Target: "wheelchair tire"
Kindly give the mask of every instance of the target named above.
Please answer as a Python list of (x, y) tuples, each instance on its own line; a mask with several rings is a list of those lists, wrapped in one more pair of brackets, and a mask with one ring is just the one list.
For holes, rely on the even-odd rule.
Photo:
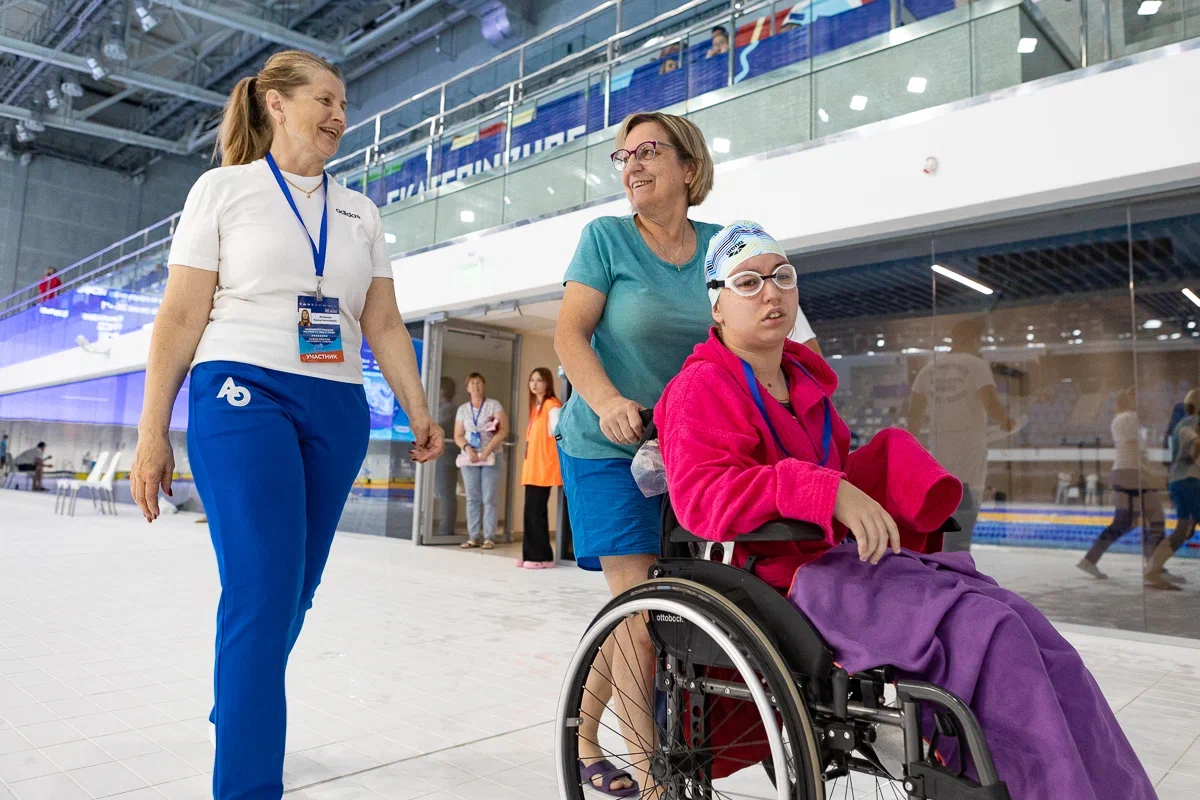
[[(557, 770), (561, 797), (574, 800), (595, 796), (579, 778), (577, 729), (583, 718), (582, 704), (587, 679), (602, 644), (617, 627), (632, 616), (660, 612), (689, 623), (704, 632), (735, 666), (746, 693), (756, 709), (771, 750), (770, 760), (790, 779), (769, 790), (779, 800), (825, 800), (820, 743), (797, 683), (770, 638), (739, 607), (719, 593), (694, 582), (674, 579), (655, 579), (639, 585), (613, 599), (593, 620), (572, 658), (561, 690), (556, 726)], [(690, 797), (727, 796), (720, 790), (712, 787), (710, 778), (708, 786), (691, 791)], [(766, 781), (761, 769), (755, 773)], [(711, 753), (712, 748), (699, 748)]]

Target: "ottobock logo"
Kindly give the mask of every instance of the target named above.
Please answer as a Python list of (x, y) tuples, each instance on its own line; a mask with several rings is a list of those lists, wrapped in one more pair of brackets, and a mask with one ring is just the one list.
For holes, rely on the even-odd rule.
[(360, 215), (353, 213), (340, 209), (335, 209), (337, 213), (341, 214), (347, 217), (355, 219), (361, 219)]
[(225, 398), (231, 406), (238, 407), (244, 407), (251, 401), (251, 395), (248, 389), (236, 385), (231, 377), (226, 379), (220, 391), (217, 396), (217, 399)]
[(684, 619), (678, 615), (666, 613), (657, 613), (655, 616), (655, 622), (660, 623), (683, 623)]

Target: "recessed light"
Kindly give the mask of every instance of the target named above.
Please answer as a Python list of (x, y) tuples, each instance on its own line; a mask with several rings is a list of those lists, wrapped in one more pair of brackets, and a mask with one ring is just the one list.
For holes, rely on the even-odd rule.
[(934, 264), (931, 268), (934, 272), (939, 274), (986, 295), (990, 295), (994, 293), (993, 289), (985, 285), (938, 264)]
[(713, 141), (713, 151), (717, 153), (726, 154), (730, 152), (731, 143), (729, 139), (717, 137)]
[(1142, 16), (1150, 16), (1156, 14), (1160, 9), (1162, 4), (1162, 0), (1144, 0), (1139, 7), (1137, 13)]
[(1161, 320), (1155, 319), (1147, 319), (1143, 324), (1143, 328), (1147, 330), (1153, 330), (1161, 328), (1163, 324)]
[(910, 78), (907, 88), (910, 93), (924, 93), (927, 85), (927, 79), (923, 77), (914, 77), (916, 76)]
[(1165, 341), (1169, 338), (1167, 334), (1160, 334), (1155, 338), (1159, 341)]
[(852, 110), (859, 111), (864, 110), (867, 104), (868, 100), (867, 96), (856, 95), (851, 98), (850, 107)]
[(1200, 297), (1192, 289), (1188, 288), (1183, 288), (1182, 293), (1194, 304), (1200, 307)]
[(818, 116), (823, 123), (828, 123), (830, 119), (829, 114), (822, 108), (818, 108)]
[(460, 212), (460, 221), (464, 223), (473, 223), (475, 220), (475, 215), (473, 211), (469, 209), (465, 209)]
[(1030, 38), (1026, 37), (1019, 40), (1017, 52), (1021, 54), (1029, 54), (1034, 52), (1038, 43), (1037, 38)]
[(1175, 332), (1170, 335), (1170, 339), (1175, 340), (1181, 338), (1182, 334), (1178, 332)]
[(388, 244), (393, 244), (397, 242), (397, 237), (392, 233), (385, 233), (385, 242)]

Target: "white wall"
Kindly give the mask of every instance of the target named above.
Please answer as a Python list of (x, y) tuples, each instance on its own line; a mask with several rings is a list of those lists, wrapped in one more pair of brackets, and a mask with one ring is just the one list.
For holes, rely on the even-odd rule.
[[(1049, 86), (1023, 85), (990, 102), (981, 102), (948, 112), (932, 109), (848, 133), (820, 145), (766, 157), (751, 157), (719, 166), (714, 194), (694, 215), (705, 220), (757, 219), (790, 249), (815, 249), (847, 242), (966, 223), (981, 218), (1091, 201), (1107, 196), (1200, 180), (1200, 105), (1189, 101), (1200, 82), (1200, 50), (1194, 50)], [(556, 290), (585, 223), (600, 215), (628, 213), (624, 199), (524, 226), (483, 235), (393, 262), (400, 310), (408, 317)], [(146, 340), (140, 333), (114, 341), (114, 354), (107, 359), (77, 357), (74, 351), (0, 369), (0, 394), (144, 368)], [(937, 156), (941, 167), (933, 176), (922, 173), (926, 156)]]

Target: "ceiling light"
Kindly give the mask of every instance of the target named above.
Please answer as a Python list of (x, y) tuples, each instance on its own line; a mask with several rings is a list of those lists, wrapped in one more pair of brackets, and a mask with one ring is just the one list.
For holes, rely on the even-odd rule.
[(546, 187), (549, 194), (554, 195), (555, 191), (553, 187), (547, 186), (549, 187)]
[(1169, 337), (1165, 334), (1160, 334), (1156, 337), (1157, 341), (1164, 341), (1168, 340)]
[[(1191, 288), (1184, 288), (1181, 292), (1194, 304), (1200, 307), (1200, 298)], [(1190, 323), (1188, 327), (1194, 327), (1194, 323)]]
[(1196, 322), (1194, 321), (1190, 321), (1187, 323), (1187, 327), (1190, 331), (1190, 329), (1195, 329), (1196, 327)]
[(139, 21), (144, 32), (149, 32), (159, 24), (157, 18), (153, 16), (146, 4), (139, 3), (135, 8)]
[(877, 340), (877, 342), (876, 346), (881, 348), (885, 346), (885, 340), (881, 338)]
[(51, 111), (55, 111), (60, 107), (61, 103), (57, 93), (54, 88), (49, 88), (45, 91), (47, 98), (47, 106)]
[(986, 295), (990, 295), (994, 293), (993, 289), (987, 286), (940, 265), (934, 264), (931, 268), (935, 273), (939, 274)]
[(867, 104), (868, 100), (867, 96), (856, 95), (851, 98), (850, 107), (852, 110), (859, 111), (864, 110)]
[(33, 140), (35, 137), (34, 133), (28, 130), (22, 122), (18, 122), (15, 127), (15, 132), (18, 143), (27, 143)]
[(726, 154), (730, 152), (731, 143), (729, 139), (717, 137), (713, 141), (713, 150), (717, 153)]
[(504, 201), (506, 205), (511, 205), (511, 201), (509, 197), (505, 195), (504, 200)]
[(1037, 38), (1021, 38), (1018, 43), (1017, 52), (1021, 54), (1030, 54), (1034, 52), (1038, 43)]
[(460, 211), (460, 221), (464, 223), (473, 223), (475, 220), (475, 215), (473, 211), (468, 209)]
[(388, 244), (395, 244), (398, 238), (392, 233), (385, 233), (385, 242)]
[(1080, 329), (1076, 329), (1074, 330), (1073, 331), (1073, 335), (1077, 337), (1081, 335), (1081, 331)]
[(106, 70), (96, 57), (90, 55), (86, 60), (92, 76), (96, 80), (102, 80), (108, 73)]
[(1035, 338), (1035, 334), (1031, 333), (1027, 333), (1026, 336), (1027, 341), (1033, 341)]
[(122, 40), (114, 38), (111, 38), (103, 44), (102, 51), (104, 57), (111, 61), (122, 62), (128, 60), (128, 52)]
[(927, 79), (923, 77), (914, 77), (916, 76), (910, 78), (907, 88), (910, 93), (924, 93), (927, 85)]
[(1157, 319), (1147, 319), (1143, 324), (1143, 328), (1147, 330), (1154, 330), (1162, 327), (1162, 321)]
[(843, 356), (840, 354), (835, 354), (831, 356), (831, 359), (836, 360), (841, 360)]
[(1150, 16), (1156, 14), (1159, 10), (1162, 4), (1162, 0), (1144, 0), (1139, 7), (1137, 13), (1141, 16)]
[(1175, 332), (1170, 335), (1170, 339), (1175, 340), (1181, 338), (1182, 334), (1178, 332)]
[(63, 80), (60, 86), (60, 90), (63, 95), (75, 98), (79, 98), (83, 96), (83, 89), (81, 85), (72, 80)]
[(820, 119), (824, 123), (828, 123), (830, 119), (829, 115), (823, 108), (819, 108), (817, 113)]

